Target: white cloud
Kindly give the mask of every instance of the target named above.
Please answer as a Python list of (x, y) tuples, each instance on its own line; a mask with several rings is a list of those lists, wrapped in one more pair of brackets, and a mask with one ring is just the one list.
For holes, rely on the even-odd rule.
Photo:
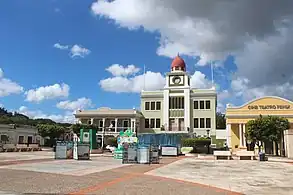
[(86, 48), (81, 46), (82, 45), (75, 45), (70, 49), (70, 53), (72, 58), (76, 57), (80, 57), (83, 58), (88, 55), (89, 55), (91, 51), (90, 50)]
[[(262, 91), (263, 94), (279, 94), (282, 90), (280, 86), (285, 86), (290, 87), (293, 83), (293, 65), (292, 67), (293, 56), (291, 52), (293, 49), (293, 0), (273, 1), (256, 1), (252, 0), (238, 1), (216, 0), (218, 1), (194, 0), (186, 0), (182, 1), (174, 0), (117, 0), (113, 1), (107, 0), (100, 0), (93, 3), (91, 7), (92, 12), (98, 16), (114, 21), (120, 27), (127, 28), (132, 31), (141, 28), (147, 31), (160, 33), (159, 46), (156, 54), (171, 57), (175, 56), (177, 52), (194, 57), (199, 56), (200, 58), (199, 65), (205, 65), (209, 62), (216, 60), (224, 61), (228, 55), (234, 56), (237, 69), (235, 76), (237, 78), (245, 78), (250, 83), (245, 84), (246, 90), (255, 93)], [(244, 89), (237, 89), (236, 95), (240, 96), (249, 94)], [(234, 86), (241, 85), (244, 81), (235, 81)]]
[(18, 94), (23, 92), (23, 87), (18, 84), (17, 83), (10, 80), (11, 79), (4, 78), (4, 73), (2, 69), (0, 67), (0, 97), (8, 96), (9, 95), (14, 94)]
[(43, 86), (36, 89), (32, 89), (26, 92), (26, 100), (32, 102), (40, 102), (44, 100), (60, 98), (67, 97), (69, 96), (69, 92), (70, 88), (68, 85), (63, 83), (64, 84), (56, 84), (48, 86)]
[(144, 77), (144, 74), (139, 75), (132, 77), (124, 77), (120, 76), (108, 78), (100, 81), (100, 85), (102, 89), (106, 91), (119, 93), (126, 92), (132, 92), (137, 93), (142, 92), (140, 91), (144, 89), (147, 90), (154, 90), (161, 89), (164, 87), (165, 83), (165, 79), (162, 75), (161, 73), (157, 73), (149, 71), (147, 71)]
[[(118, 65), (113, 65), (105, 69), (112, 73), (114, 77), (107, 78), (100, 81), (99, 83), (103, 90), (111, 92), (121, 93), (124, 92), (129, 92), (138, 93), (144, 90), (156, 90), (163, 89), (166, 83), (165, 77), (161, 73), (148, 71), (144, 74), (133, 76), (129, 76), (138, 72), (140, 69), (133, 65), (125, 67)], [(191, 86), (195, 88), (210, 88), (212, 85), (211, 81), (208, 80), (204, 74), (198, 71), (194, 71), (196, 72), (191, 76)]]
[(195, 88), (211, 88), (212, 86), (212, 82), (205, 77), (207, 76), (199, 71), (195, 71), (193, 75), (191, 77), (191, 86)]
[(125, 67), (121, 65), (117, 64), (114, 64), (112, 65), (106, 69), (109, 72), (114, 76), (126, 76), (135, 74), (139, 72), (140, 70), (141, 69), (136, 67), (133, 65), (129, 65)]
[(293, 85), (288, 82), (283, 83), (278, 85), (274, 84), (270, 85), (264, 85), (260, 87), (249, 87), (250, 81), (246, 78), (236, 78), (238, 79), (232, 81), (231, 88), (234, 93), (238, 96), (243, 98), (244, 101), (248, 101), (253, 99), (258, 98), (265, 96), (277, 96), (292, 100), (293, 98), (292, 93), (293, 95)]
[(76, 44), (72, 46), (68, 45), (63, 45), (59, 43), (56, 43), (52, 46), (54, 47), (61, 50), (68, 50), (69, 52), (70, 57), (73, 58), (78, 57), (83, 58), (91, 53), (92, 52), (88, 49), (80, 45)]
[(60, 114), (54, 114), (50, 115), (46, 114), (39, 110), (30, 110), (25, 106), (21, 106), (17, 111), (17, 112), (25, 115), (33, 119), (40, 119), (38, 118), (46, 119), (50, 119), (56, 122), (65, 123), (73, 123), (75, 122), (75, 118), (73, 114), (73, 112), (64, 112), (66, 113), (62, 115)]
[(69, 45), (61, 45), (60, 43), (56, 43), (55, 42), (54, 47), (61, 50), (65, 50), (69, 49)]
[(62, 101), (58, 103), (57, 103), (56, 107), (60, 109), (69, 110), (75, 111), (76, 110), (80, 109), (84, 109), (88, 108), (92, 106), (92, 102), (91, 99), (90, 99), (83, 97), (84, 98), (80, 98), (75, 101), (71, 101), (67, 100), (68, 101)]

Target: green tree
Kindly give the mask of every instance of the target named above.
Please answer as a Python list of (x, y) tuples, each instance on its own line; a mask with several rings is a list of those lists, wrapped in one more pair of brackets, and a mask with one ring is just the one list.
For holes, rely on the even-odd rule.
[[(284, 141), (284, 131), (290, 128), (290, 124), (288, 120), (289, 119), (283, 118), (285, 117), (270, 116), (266, 118), (268, 119), (270, 123), (269, 127), (266, 132), (268, 134), (266, 135), (270, 141), (277, 143), (280, 143), (280, 146), (281, 156), (284, 156), (284, 149), (283, 145)], [(278, 151), (276, 147), (276, 152), (278, 156)]]
[(61, 135), (65, 133), (66, 130), (67, 129), (59, 125), (55, 124), (39, 124), (37, 125), (38, 133), (43, 137), (49, 137), (53, 139), (55, 138), (59, 138)]
[(247, 126), (247, 130), (245, 135), (247, 139), (255, 143), (258, 147), (262, 147), (264, 142), (268, 142), (267, 141), (276, 143), (280, 142), (280, 150), (283, 151), (283, 142), (284, 130), (289, 129), (290, 125), (289, 121), (285, 118), (274, 116), (270, 116), (264, 117), (260, 115), (257, 119), (248, 121)]
[(267, 121), (261, 116), (257, 118), (258, 119), (248, 121), (247, 124), (247, 129), (245, 135), (247, 140), (248, 140), (254, 143), (260, 148), (262, 147), (263, 142), (267, 141), (266, 134), (266, 127), (268, 126)]
[(226, 129), (226, 119), (225, 114), (218, 112), (216, 114), (216, 128), (219, 129)]

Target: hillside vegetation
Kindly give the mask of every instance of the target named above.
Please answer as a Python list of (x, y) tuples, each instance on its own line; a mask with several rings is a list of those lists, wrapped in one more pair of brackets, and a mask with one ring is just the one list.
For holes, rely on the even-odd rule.
[(15, 112), (13, 113), (6, 110), (5, 108), (1, 107), (0, 108), (0, 124), (15, 124), (18, 126), (26, 125), (33, 126), (37, 126), (38, 124), (59, 125), (64, 127), (68, 127), (72, 125), (71, 124), (65, 123), (57, 123), (54, 121), (50, 119), (32, 119), (25, 115)]

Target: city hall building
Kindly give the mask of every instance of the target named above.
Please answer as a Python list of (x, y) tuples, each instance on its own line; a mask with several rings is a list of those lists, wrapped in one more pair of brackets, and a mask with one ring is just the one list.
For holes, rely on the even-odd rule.
[[(244, 136), (247, 128), (246, 124), (250, 120), (255, 119), (261, 115), (264, 116), (277, 116), (287, 118), (290, 123), (292, 128), (293, 118), (293, 102), (289, 100), (283, 98), (272, 96), (264, 96), (266, 97), (259, 98), (248, 102), (241, 106), (230, 106), (228, 103), (226, 110), (226, 117), (227, 139), (227, 145), (234, 150), (238, 148), (246, 148), (247, 142)], [(266, 153), (273, 153), (273, 143), (265, 143), (265, 149)]]
[(95, 110), (78, 110), (75, 115), (78, 123), (94, 124), (99, 127), (98, 135), (117, 135), (121, 129), (122, 130), (129, 128), (136, 132), (143, 133), (193, 133), (199, 136), (206, 136), (215, 135), (216, 130), (216, 118), (217, 96), (215, 88), (207, 89), (202, 89), (192, 88), (190, 84), (191, 77), (186, 71), (186, 65), (183, 59), (178, 54), (171, 63), (171, 71), (166, 74), (166, 83), (164, 89), (153, 91), (147, 91), (143, 90), (141, 93), (141, 110), (129, 109), (123, 110), (106, 108), (102, 108)]

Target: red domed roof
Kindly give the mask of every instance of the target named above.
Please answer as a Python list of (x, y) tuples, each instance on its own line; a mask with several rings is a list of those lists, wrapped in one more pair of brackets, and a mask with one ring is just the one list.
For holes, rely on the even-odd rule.
[(171, 65), (171, 69), (176, 68), (174, 67), (179, 67), (183, 70), (185, 71), (186, 69), (186, 65), (184, 61), (179, 55), (179, 53), (173, 60)]

